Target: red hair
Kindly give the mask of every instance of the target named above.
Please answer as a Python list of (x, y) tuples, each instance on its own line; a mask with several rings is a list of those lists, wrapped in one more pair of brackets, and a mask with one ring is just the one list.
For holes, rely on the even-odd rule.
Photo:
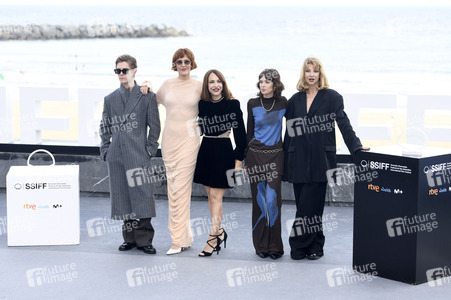
[(197, 64), (196, 64), (194, 55), (192, 51), (187, 48), (180, 48), (173, 54), (172, 63), (172, 70), (177, 71), (176, 64), (175, 62), (179, 59), (184, 57), (186, 55), (191, 62), (191, 70), (193, 70), (197, 68)]

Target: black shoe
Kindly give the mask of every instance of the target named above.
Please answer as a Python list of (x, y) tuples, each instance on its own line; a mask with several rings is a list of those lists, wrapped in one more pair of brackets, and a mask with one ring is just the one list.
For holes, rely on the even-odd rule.
[[(224, 229), (222, 228), (218, 229), (223, 231), (222, 233), (218, 235), (218, 246), (220, 246), (224, 241), (224, 248), (226, 248), (226, 243), (228, 236)], [(221, 234), (223, 237), (223, 239), (220, 238)]]
[(307, 258), (310, 260), (317, 260), (325, 254), (318, 252), (317, 253), (313, 253), (307, 254)]
[(265, 252), (261, 252), (256, 254), (261, 258), (266, 258), (270, 255), (269, 254)]
[(274, 260), (278, 259), (283, 256), (282, 255), (282, 254), (277, 252), (273, 252), (269, 254), (269, 257)]
[(137, 247), (137, 249), (143, 251), (144, 253), (151, 254), (156, 254), (156, 249), (151, 245), (146, 245), (148, 246)]
[[(211, 252), (208, 252), (204, 250), (200, 253), (197, 255), (200, 257), (207, 257), (211, 256), (214, 251), (216, 251), (218, 255), (221, 249), (220, 245), (221, 241), (219, 237), (221, 235), (213, 235), (209, 234), (212, 238), (208, 240), (207, 241), (207, 245), (212, 249)], [(216, 239), (216, 245), (209, 244), (211, 243), (209, 242), (214, 242)]]
[(293, 253), (292, 251), (291, 255), (290, 253), (291, 259), (296, 260), (301, 260), (305, 258), (306, 256), (306, 254), (304, 253), (298, 254), (300, 253)]
[(135, 242), (125, 242), (117, 249), (120, 251), (127, 251), (132, 249), (136, 247), (137, 246)]

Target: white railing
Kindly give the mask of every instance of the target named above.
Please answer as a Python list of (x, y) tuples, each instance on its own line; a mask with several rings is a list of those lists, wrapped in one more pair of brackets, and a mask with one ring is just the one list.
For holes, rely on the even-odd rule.
[[(100, 143), (99, 134), (99, 126), (101, 118), (101, 108), (104, 96), (110, 93), (114, 88), (41, 87), (22, 86), (0, 86), (0, 143), (37, 144), (43, 143), (80, 145), (81, 146), (96, 146)], [(440, 147), (451, 148), (451, 96), (423, 95), (367, 94), (344, 94), (345, 104), (345, 110), (357, 134), (366, 145), (373, 146), (393, 145), (400, 142), (410, 144), (421, 143), (425, 135), (429, 145), (440, 145)], [(48, 139), (42, 134), (50, 132), (67, 132), (62, 140)], [(65, 109), (60, 110), (42, 109), (64, 102)], [(339, 153), (347, 153), (341, 139)], [(246, 114), (245, 103), (242, 103), (242, 110)]]

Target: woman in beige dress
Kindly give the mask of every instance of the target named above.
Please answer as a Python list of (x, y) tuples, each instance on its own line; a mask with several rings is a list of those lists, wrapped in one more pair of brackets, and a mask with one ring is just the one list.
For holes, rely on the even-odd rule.
[(190, 205), (193, 177), (196, 164), (196, 160), (200, 144), (200, 138), (197, 128), (198, 105), (203, 83), (190, 77), (190, 72), (197, 67), (194, 55), (188, 48), (176, 50), (172, 59), (172, 70), (178, 71), (178, 77), (166, 80), (161, 86), (156, 94), (158, 104), (162, 104), (166, 109), (166, 119), (161, 144), (163, 161), (165, 165), (167, 180), (169, 211), (169, 229), (171, 234), (172, 246), (167, 252), (168, 255), (177, 254), (189, 247), (193, 241), (193, 237), (190, 224)]

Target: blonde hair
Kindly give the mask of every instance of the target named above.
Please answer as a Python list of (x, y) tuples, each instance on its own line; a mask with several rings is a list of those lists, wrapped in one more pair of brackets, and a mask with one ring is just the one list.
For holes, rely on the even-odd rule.
[(314, 69), (319, 71), (319, 75), (318, 88), (320, 90), (324, 89), (328, 89), (329, 87), (328, 81), (322, 64), (320, 60), (317, 58), (313, 57), (309, 57), (304, 60), (304, 61), (301, 73), (301, 76), (296, 86), (296, 87), (298, 91), (302, 92), (306, 91), (309, 87), (309, 86), (305, 78), (305, 74), (307, 67), (308, 64), (313, 65)]

